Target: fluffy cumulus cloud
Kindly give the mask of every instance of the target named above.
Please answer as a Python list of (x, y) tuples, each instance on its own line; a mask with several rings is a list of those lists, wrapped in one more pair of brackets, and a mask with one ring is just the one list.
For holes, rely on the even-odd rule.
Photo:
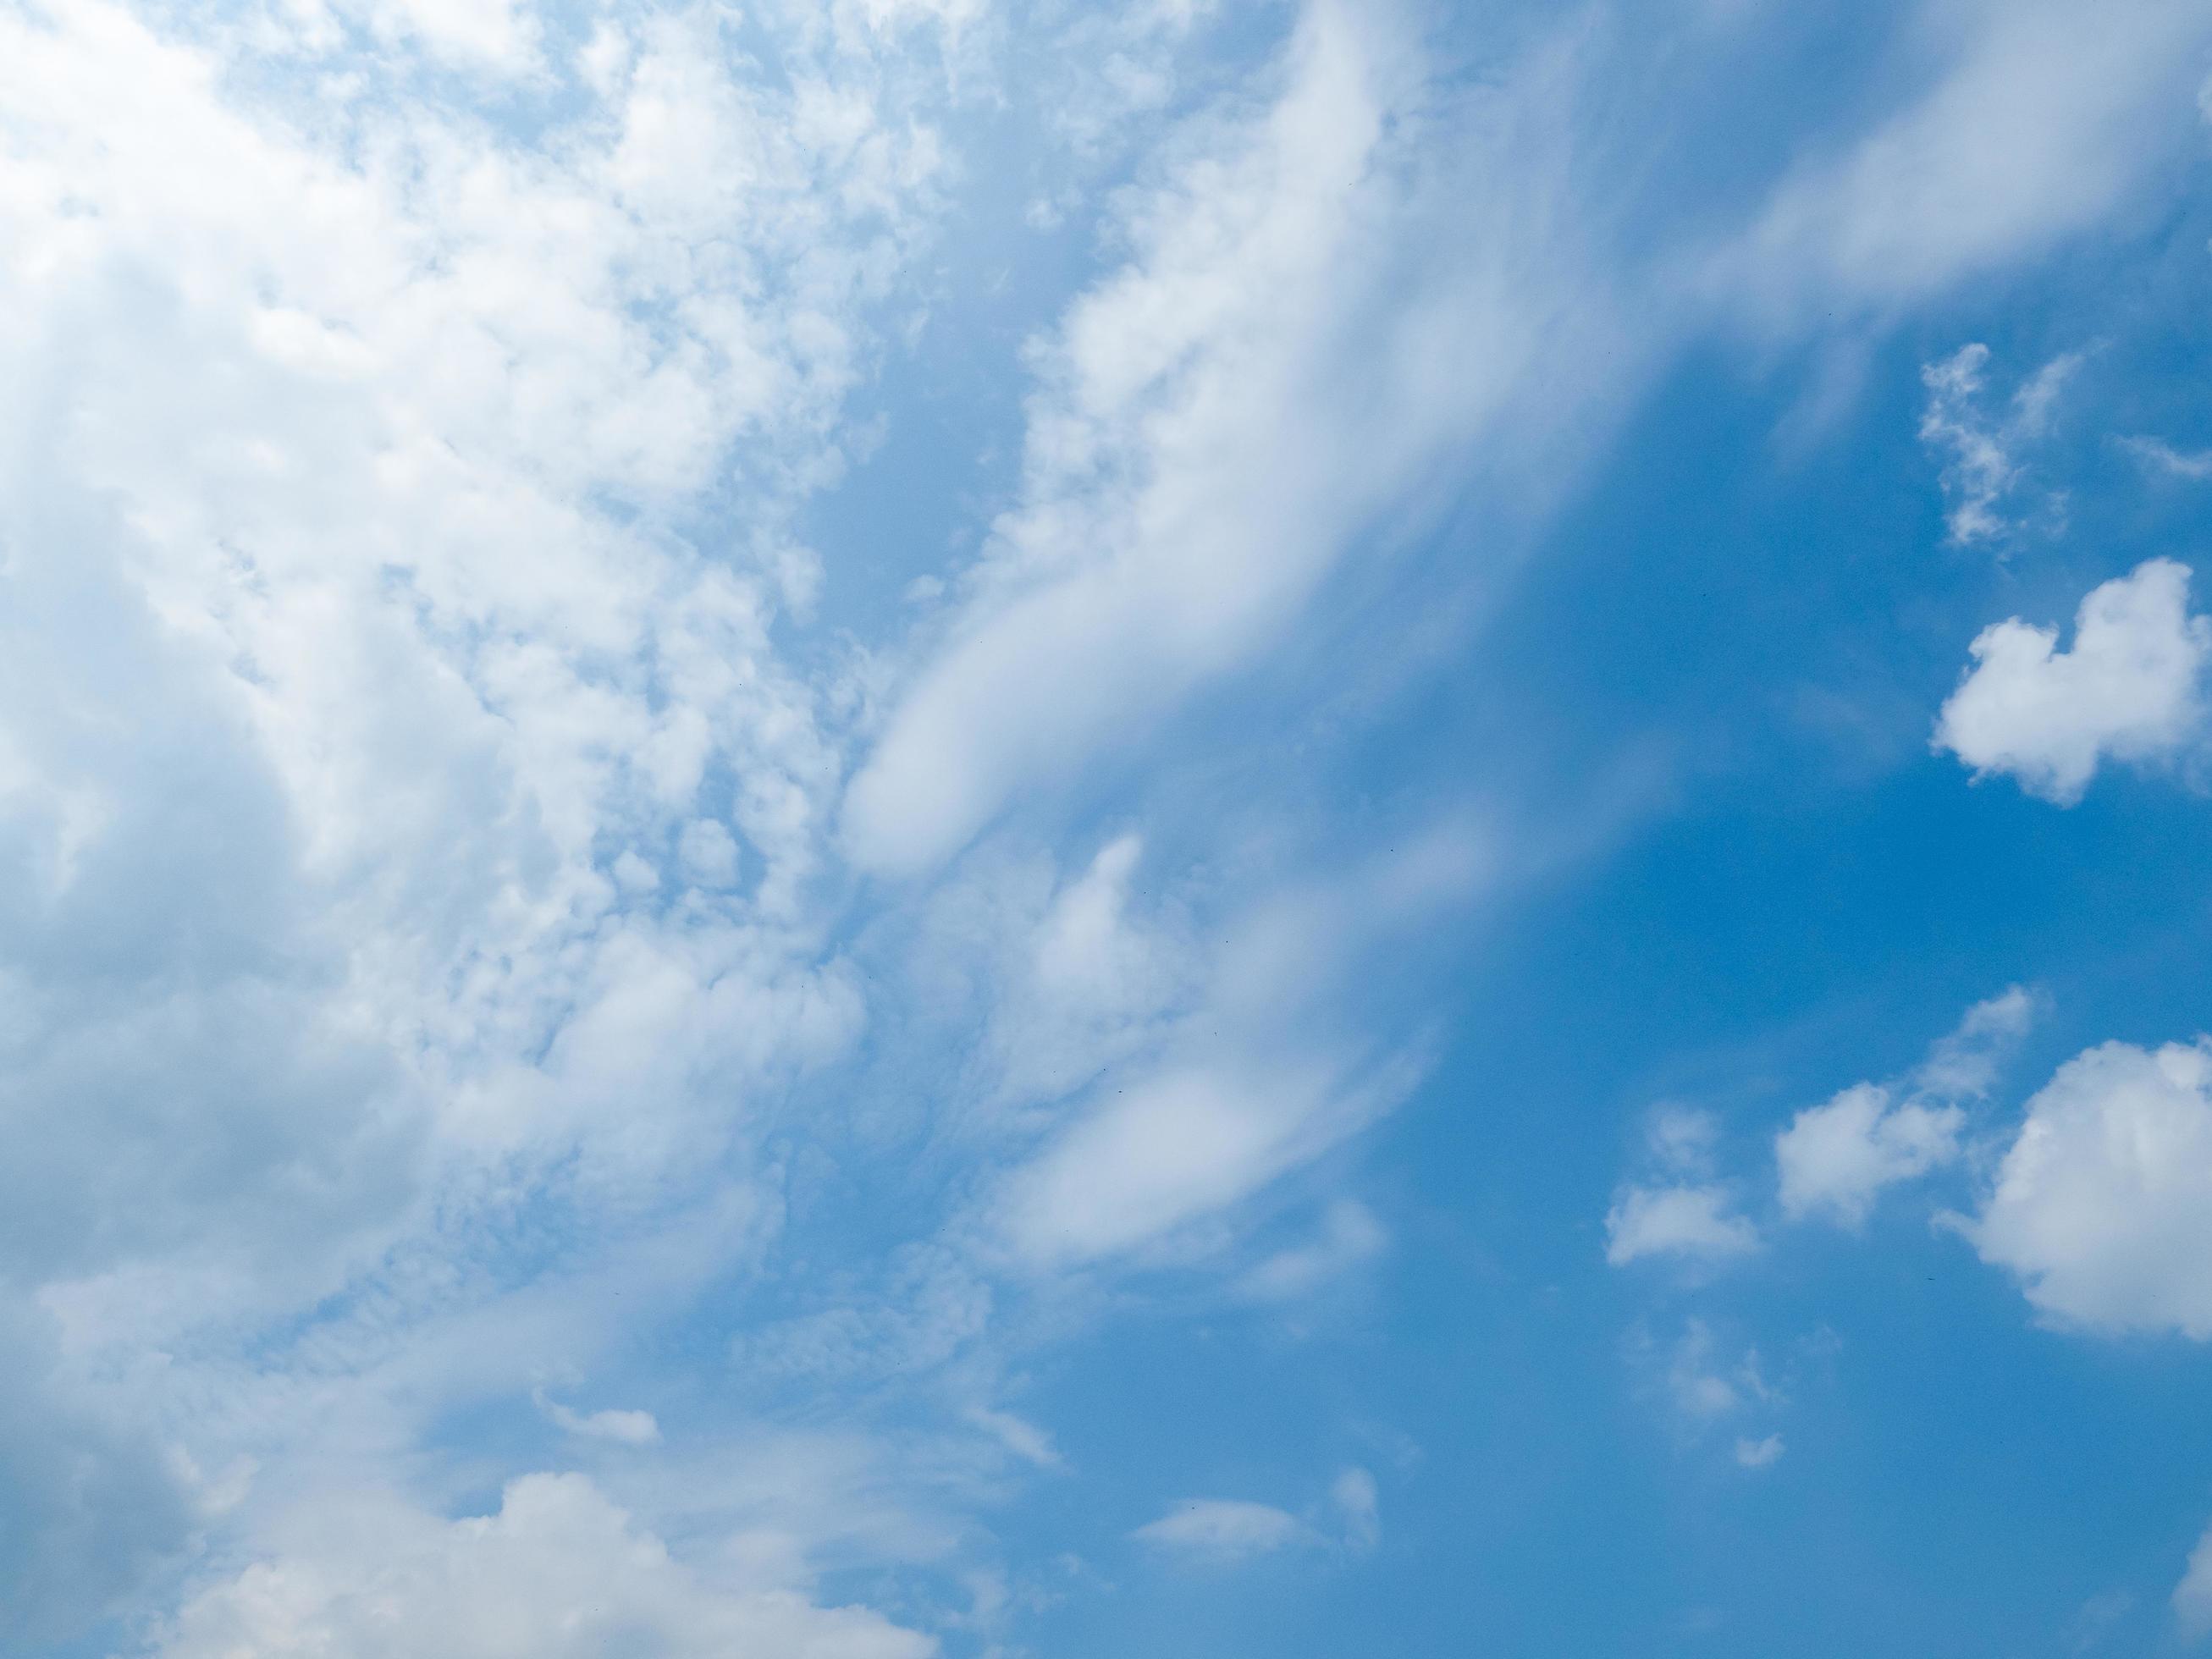
[(2011, 619), (1987, 627), (1971, 644), (1974, 664), (1942, 708), (1934, 740), (1982, 776), (2009, 774), (2028, 792), (2063, 806), (2079, 800), (2105, 759), (2148, 765), (2171, 762), (2191, 752), (2203, 739), (2206, 714), (2203, 680), (2212, 647), (2212, 620), (2189, 612), (2190, 569), (2170, 559), (2154, 559), (2094, 590), (2081, 601), (2069, 647), (2061, 651), (2057, 629)]
[(2175, 1332), (2199, 1340), (2212, 1337), (2212, 1047), (2177, 1044), (2154, 1050), (2114, 1042), (2069, 1060), (2027, 1103), (2019, 1133), (2005, 1152), (1979, 1213), (1960, 1224), (1984, 1260), (2015, 1275), (2032, 1305), (2053, 1323), (2098, 1332)]
[(346, 1655), (349, 1659), (402, 1659), (432, 1652), (458, 1659), (601, 1659), (615, 1654), (696, 1659), (750, 1654), (789, 1655), (792, 1659), (929, 1659), (938, 1644), (862, 1609), (817, 1607), (793, 1589), (718, 1583), (673, 1559), (666, 1547), (581, 1475), (539, 1475), (511, 1481), (495, 1514), (447, 1522), (386, 1504), (318, 1519), (316, 1530), (346, 1534), (326, 1548), (308, 1547), (253, 1566), (191, 1600), (155, 1646), (161, 1659), (270, 1659), (305, 1654)]

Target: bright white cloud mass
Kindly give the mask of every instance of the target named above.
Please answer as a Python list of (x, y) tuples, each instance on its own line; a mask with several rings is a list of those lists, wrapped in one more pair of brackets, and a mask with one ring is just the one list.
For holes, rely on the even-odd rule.
[(2171, 761), (2201, 742), (2207, 716), (2202, 679), (2212, 652), (2212, 620), (2189, 613), (2189, 568), (2161, 558), (2100, 586), (2082, 599), (2069, 647), (2060, 652), (2057, 630), (2010, 619), (1984, 629), (1969, 647), (1975, 664), (1942, 708), (1935, 740), (1980, 775), (2010, 773), (2030, 793), (2064, 806), (2080, 799), (2105, 757), (2144, 764)]
[(2151, 1050), (2111, 1042), (2072, 1059), (2028, 1102), (2018, 1136), (2004, 1155), (1986, 1202), (1966, 1231), (1983, 1258), (2019, 1276), (2030, 1302), (2051, 1320), (2108, 1331), (2172, 1330), (2200, 1340), (2212, 1336), (2212, 1052), (2202, 1042)]
[[(1322, 0), (0, 0), (0, 1659), (889, 1659), (1459, 1651), (1605, 1653), (1695, 1628), (1735, 1653), (1960, 1650), (1962, 1628), (2027, 1653), (2098, 1594), (2203, 1630), (2203, 1480), (2090, 1548), (2069, 1530), (1928, 1587), (1919, 1459), (1837, 1476), (1836, 1446), (1898, 1446), (1864, 1378), (1913, 1346), (1841, 1277), (1912, 1249), (1960, 1265), (2069, 1341), (2212, 1332), (2212, 1107), (2205, 1088), (2203, 802), (2170, 789), (2120, 828), (1967, 784), (1958, 765), (2069, 806), (2110, 763), (2195, 776), (2212, 626), (2189, 605), (2199, 446), (2208, 3), (1908, 0), (1848, 9)], [(1842, 1608), (1807, 1595), (1789, 1543), (1821, 1536), (1899, 1587)], [(1903, 1243), (1863, 1224), (1909, 1183), (1954, 1224)], [(1558, 1540), (1597, 1535), (1643, 1566), (1591, 1596)], [(2055, 1078), (2021, 1103), (2005, 1061), (2051, 1026)], [(2088, 591), (2069, 639), (2026, 617)], [(2073, 1551), (2083, 1583), (2005, 1577)]]

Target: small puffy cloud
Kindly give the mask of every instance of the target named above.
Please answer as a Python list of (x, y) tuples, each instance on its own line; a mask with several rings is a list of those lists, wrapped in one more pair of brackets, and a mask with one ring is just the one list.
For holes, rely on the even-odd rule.
[(1727, 1213), (1730, 1200), (1727, 1189), (1716, 1184), (1656, 1188), (1630, 1187), (1623, 1189), (1606, 1217), (1607, 1261), (1617, 1267), (1648, 1255), (1672, 1255), (1712, 1260), (1742, 1255), (1755, 1249), (1759, 1243), (1756, 1228), (1746, 1218)]
[(1934, 739), (1982, 776), (2008, 772), (2029, 793), (2065, 806), (2079, 799), (2104, 758), (2146, 765), (2175, 758), (2201, 738), (2207, 717), (2201, 681), (2212, 648), (2212, 621), (2188, 614), (2189, 568), (2171, 560), (2154, 559), (2094, 590), (2081, 604), (2071, 650), (2059, 652), (2057, 631), (2013, 618), (1985, 629), (1969, 647), (1975, 662), (1942, 709)]
[(410, 1511), (368, 1513), (323, 1529), (331, 1536), (298, 1553), (254, 1565), (194, 1597), (156, 1645), (160, 1659), (273, 1659), (302, 1654), (343, 1654), (349, 1659), (408, 1659), (432, 1652), (447, 1659), (599, 1659), (606, 1654), (775, 1654), (793, 1659), (927, 1659), (938, 1644), (860, 1608), (820, 1608), (790, 1589), (718, 1584), (686, 1565), (581, 1476), (536, 1474), (509, 1484), (498, 1514), (449, 1522)]
[(1163, 1516), (1136, 1529), (1132, 1536), (1158, 1550), (1213, 1564), (1228, 1565), (1311, 1541), (1314, 1536), (1307, 1525), (1288, 1512), (1264, 1504), (1228, 1499), (1189, 1499), (1178, 1504)]
[(1735, 1461), (1743, 1468), (1753, 1469), (1766, 1468), (1778, 1462), (1784, 1454), (1785, 1447), (1783, 1437), (1777, 1432), (1758, 1439), (1745, 1437), (1737, 1439), (1735, 1448)]
[(1863, 1223), (1882, 1187), (1923, 1174), (1957, 1158), (1965, 1115), (1958, 1108), (1893, 1103), (1888, 1090), (1863, 1083), (1845, 1090), (1823, 1106), (1804, 1109), (1776, 1139), (1782, 1208), (1794, 1219), (1818, 1214), (1853, 1227)]
[(2032, 1100), (1978, 1216), (1958, 1224), (1984, 1260), (2015, 1275), (2032, 1304), (2053, 1322), (2103, 1333), (2175, 1331), (2200, 1340), (2212, 1337), (2212, 1044), (2202, 1041), (2151, 1050), (2117, 1042), (2090, 1049), (2066, 1064)]

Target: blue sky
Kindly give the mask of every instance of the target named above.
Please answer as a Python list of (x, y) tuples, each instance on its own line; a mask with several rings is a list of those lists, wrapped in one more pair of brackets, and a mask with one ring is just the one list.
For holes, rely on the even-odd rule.
[(2189, 0), (1444, 5), (1424, 0), (792, 0), (650, 6), (493, 0), (0, 1), (0, 1653), (67, 1659), (1220, 1659), (1349, 1655), (2182, 1655), (2212, 1639), (2212, 1098), (2208, 512), (2212, 6)]

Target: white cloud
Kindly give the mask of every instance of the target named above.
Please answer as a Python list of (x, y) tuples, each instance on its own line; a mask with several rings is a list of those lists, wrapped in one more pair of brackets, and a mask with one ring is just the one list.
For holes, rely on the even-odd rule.
[(1954, 1107), (1893, 1102), (1887, 1088), (1863, 1083), (1843, 1091), (1825, 1105), (1802, 1110), (1776, 1139), (1780, 1203), (1793, 1219), (1818, 1215), (1850, 1227), (1863, 1224), (1883, 1187), (1917, 1177), (1956, 1159), (1966, 1114)]
[(2203, 43), (2212, 35), (2212, 9), (2198, 0), (2119, 0), (2087, 9), (2071, 0), (1972, 0), (1920, 8), (1912, 40), (1923, 53), (1920, 90), (1873, 130), (1796, 167), (1777, 190), (1757, 224), (1722, 263), (1733, 281), (1747, 283), (1772, 317), (1797, 322), (1838, 307), (1883, 313), (2016, 259), (2034, 256), (2095, 224), (2143, 179), (2164, 154), (2188, 141), (2194, 125), (2188, 101)]
[(938, 1644), (860, 1608), (819, 1609), (789, 1588), (722, 1583), (682, 1560), (581, 1476), (537, 1474), (508, 1484), (497, 1514), (448, 1522), (387, 1503), (319, 1517), (300, 1549), (251, 1566), (194, 1596), (155, 1647), (161, 1659), (283, 1659), (313, 1652), (350, 1659), (410, 1659), (432, 1652), (450, 1659), (601, 1659), (608, 1654), (662, 1654), (681, 1659), (760, 1653), (806, 1659), (927, 1659)]
[(1753, 1469), (1766, 1468), (1779, 1461), (1786, 1448), (1782, 1436), (1777, 1433), (1759, 1439), (1738, 1438), (1735, 1447), (1735, 1461), (1743, 1468)]
[(1935, 1044), (1912, 1078), (1915, 1092), (1945, 1101), (1965, 1101), (1984, 1097), (2047, 1003), (2041, 992), (2015, 985), (1969, 1009), (1956, 1029)]
[[(1379, 8), (1319, 3), (1289, 57), (1172, 131), (1116, 198), (1106, 244), (1128, 255), (1042, 338), (1015, 504), (908, 647), (827, 668), (791, 636), (835, 589), (796, 534), (805, 501), (863, 447), (846, 401), (879, 388), (884, 342), (921, 337), (942, 278), (930, 236), (961, 173), (939, 130), (1000, 89), (955, 86), (1007, 18), (980, 0), (673, 7), (560, 19), (508, 1), (353, 0), (216, 9), (76, 1), (0, 14), (0, 1085), (17, 1132), (0, 1176), (0, 1258), (60, 1322), (61, 1340), (0, 1333), (3, 1601), (79, 1625), (200, 1531), (191, 1598), (160, 1638), (168, 1659), (767, 1653), (902, 1659), (932, 1645), (871, 1613), (811, 1605), (816, 1559), (963, 1569), (981, 1528), (904, 1503), (906, 1483), (960, 1494), (1060, 1462), (1049, 1435), (986, 1401), (1019, 1395), (990, 1344), (1016, 1267), (1090, 1266), (1194, 1239), (1253, 1297), (1296, 1296), (1380, 1249), (1377, 1218), (1325, 1198), (1313, 1240), (1251, 1267), (1227, 1219), (1403, 1097), (1421, 1056), (1348, 994), (1472, 890), (1471, 853), (1322, 870), (1269, 900), (1268, 853), (1127, 830), (866, 911), (831, 824), (872, 868), (915, 870), (1271, 648), (1333, 572), (1482, 469), (1554, 470), (1648, 368), (1581, 240), (1576, 30), (1497, 76), (1434, 82)], [(533, 1378), (599, 1376), (666, 1358), (680, 1319), (734, 1382), (682, 1395), (724, 1420), (666, 1450), (647, 1412), (541, 1407), (622, 1477), (623, 1509), (575, 1476), (528, 1476), (487, 1516), (437, 1508), (504, 1472), (501, 1434), (454, 1455), (444, 1435), (526, 1403)], [(1354, 1469), (1304, 1514), (1216, 1504), (1163, 1517), (1164, 1547), (1378, 1535), (1375, 1484)], [(1206, 6), (1163, 0), (1133, 20), (1077, 148), (1179, 94), (1173, 51)], [(836, 1386), (912, 1387), (919, 1452), (839, 1427), (797, 1449), (741, 1416), (781, 1385), (830, 1414)], [(974, 903), (972, 985), (890, 988), (846, 947)], [(1706, 1179), (1711, 1135), (1686, 1119), (1656, 1155), (1686, 1192)], [(1751, 1360), (1683, 1371), (1690, 1395), (1761, 1393)], [(924, 1054), (892, 1105), (847, 1082)], [(783, 1300), (732, 1311), (708, 1285)]]
[(1756, 1250), (1759, 1243), (1757, 1229), (1747, 1218), (1727, 1213), (1733, 1200), (1725, 1188), (1711, 1185), (1658, 1188), (1628, 1187), (1620, 1194), (1606, 1218), (1607, 1262), (1618, 1267), (1651, 1255), (1682, 1255), (1705, 1260), (1723, 1259)]
[[(940, 646), (906, 681), (843, 805), (845, 842), (859, 864), (888, 872), (925, 871), (957, 851), (1003, 810), (1011, 795), (1075, 775), (1090, 756), (1125, 747), (1200, 688), (1246, 665), (1276, 640), (1364, 532), (1480, 435), (1517, 416), (1500, 447), (1544, 430), (1583, 394), (1613, 333), (1612, 311), (1562, 237), (1552, 177), (1568, 146), (1559, 126), (1572, 97), (1558, 58), (1538, 54), (1523, 73), (1472, 106), (1466, 135), (1397, 118), (1424, 104), (1419, 68), (1389, 35), (1386, 12), (1322, 0), (1307, 8), (1284, 70), (1283, 94), (1255, 119), (1200, 124), (1176, 171), (1124, 198), (1128, 264), (1083, 296), (1036, 353), (1044, 383), (1030, 404), (1021, 500), (1000, 522)], [(1401, 235), (1377, 240), (1370, 228), (1385, 216), (1404, 222)], [(1613, 356), (1603, 370), (1610, 390), (1626, 359)], [(1498, 154), (1510, 133), (1513, 164), (1487, 166)]]
[[(2027, 470), (2020, 452), (2047, 432), (2059, 391), (2081, 360), (2077, 353), (2063, 356), (2046, 364), (2017, 388), (2004, 419), (1992, 422), (1979, 408), (1989, 353), (1986, 346), (1975, 343), (1962, 348), (1949, 359), (1923, 366), (1923, 379), (1929, 394), (1918, 431), (1923, 444), (1948, 457), (1941, 479), (1949, 505), (1945, 518), (1952, 543), (1963, 545), (1994, 538), (2019, 526), (2000, 513), (2023, 488)], [(2047, 512), (2057, 501), (2048, 496), (2042, 504)]]
[(710, 820), (695, 820), (685, 825), (678, 844), (678, 858), (686, 877), (698, 887), (723, 890), (736, 885), (740, 857), (735, 840), (722, 823)]
[(1016, 1455), (1038, 1468), (1053, 1470), (1065, 1470), (1066, 1462), (1048, 1431), (1011, 1412), (979, 1407), (968, 1413), (969, 1420), (986, 1430)]
[(1080, 1261), (1124, 1251), (1232, 1204), (1365, 1121), (1383, 1102), (1375, 1091), (1320, 1062), (1273, 1066), (1255, 1060), (1243, 1066), (1177, 1066), (1133, 1079), (1019, 1176), (1007, 1197), (1006, 1224), (1011, 1240), (1026, 1255), (1043, 1261)]
[[(161, 1470), (259, 1467), (210, 1548), (232, 1551), (283, 1484), (326, 1483), (331, 1501), (387, 1476), (455, 1401), (519, 1398), (533, 1371), (591, 1352), (624, 1307), (644, 1315), (757, 1244), (773, 1210), (749, 1151), (793, 1082), (851, 1042), (860, 998), (805, 914), (842, 760), (815, 689), (785, 664), (775, 635), (811, 599), (811, 559), (789, 535), (796, 505), (841, 459), (833, 419), (868, 349), (876, 299), (931, 210), (936, 140), (912, 99), (861, 64), (770, 74), (702, 9), (608, 24), (587, 100), (537, 65), (532, 12), (501, 6), (365, 6), (360, 33), (80, 0), (0, 15), (0, 301), (13, 321), (0, 345), (0, 871), (1, 1079), (20, 1141), (0, 1175), (0, 1256), (62, 1318), (66, 1366), (25, 1370), (16, 1404), (52, 1452), (9, 1469), (9, 1507), (47, 1530), (35, 1574), (80, 1625), (168, 1546), (199, 1483)], [(576, 1432), (649, 1444), (644, 1413), (568, 1415)], [(254, 1623), (251, 1586), (208, 1603), (273, 1652), (301, 1650)], [(519, 67), (506, 119), (489, 121), (471, 90)], [(717, 888), (663, 904), (660, 863)], [(80, 1385), (83, 1407), (47, 1415), (48, 1376)], [(101, 1573), (70, 1562), (88, 1528), (106, 1534)], [(695, 544), (675, 530), (703, 516), (743, 527)], [(161, 1424), (167, 1444), (108, 1428), (108, 1419)], [(428, 1625), (395, 1651), (451, 1650)], [(728, 892), (740, 836), (754, 891)], [(50, 1507), (40, 1470), (70, 1462)]]
[(1706, 1425), (1751, 1406), (1772, 1403), (1775, 1394), (1765, 1377), (1756, 1350), (1747, 1350), (1734, 1364), (1723, 1366), (1716, 1363), (1714, 1333), (1702, 1319), (1687, 1319), (1680, 1336), (1667, 1349), (1661, 1378), (1665, 1396), (1678, 1415), (1693, 1427)]
[(538, 1401), (550, 1420), (568, 1433), (588, 1438), (601, 1439), (634, 1446), (656, 1445), (661, 1437), (659, 1424), (652, 1413), (641, 1410), (613, 1408), (583, 1413), (540, 1395)]
[(2024, 1121), (1976, 1218), (1958, 1224), (1984, 1261), (2014, 1273), (2033, 1305), (2054, 1323), (2104, 1333), (2176, 1331), (2198, 1340), (2212, 1339), (2212, 1046), (2176, 1044), (2153, 1051), (2115, 1042), (2087, 1051), (2064, 1065), (2026, 1107)]
[(1321, 1231), (1310, 1242), (1274, 1253), (1258, 1263), (1237, 1280), (1241, 1293), (1257, 1301), (1282, 1302), (1305, 1296), (1377, 1256), (1388, 1245), (1388, 1234), (1368, 1208), (1351, 1199), (1334, 1201), (1324, 1214)]
[(1731, 1212), (1736, 1201), (1731, 1188), (1715, 1178), (1720, 1121), (1708, 1111), (1673, 1104), (1654, 1109), (1645, 1126), (1649, 1161), (1664, 1179), (1622, 1184), (1605, 1219), (1607, 1261), (1617, 1267), (1647, 1256), (1674, 1255), (1711, 1263), (1749, 1253), (1760, 1247), (1758, 1229), (1749, 1219)]
[(340, 8), (364, 17), (374, 29), (388, 39), (416, 40), (432, 54), (459, 64), (512, 76), (524, 74), (538, 64), (537, 21), (521, 0), (339, 0)]
[(1223, 924), (1186, 1004), (1152, 1046), (1103, 1073), (1034, 1153), (1011, 1171), (992, 1196), (989, 1227), (1030, 1267), (1062, 1269), (1127, 1254), (1165, 1249), (1219, 1224), (1219, 1218), (1291, 1170), (1306, 1164), (1399, 1103), (1420, 1077), (1425, 1063), (1418, 1047), (1364, 1048), (1343, 1026), (1337, 1006), (1363, 971), (1449, 905), (1464, 904), (1489, 872), (1467, 834), (1450, 827), (1418, 837), (1373, 862), (1285, 888)]
[(2208, 1528), (2191, 1551), (2183, 1576), (2172, 1593), (2171, 1604), (2184, 1634), (2195, 1640), (2212, 1632), (2212, 1528)]
[(1984, 1097), (2042, 1007), (2039, 994), (2023, 987), (2014, 987), (1970, 1008), (1954, 1030), (1933, 1045), (1907, 1085), (1854, 1085), (1820, 1106), (1801, 1110), (1775, 1140), (1781, 1207), (1793, 1220), (1816, 1217), (1853, 1229), (1864, 1224), (1882, 1189), (1956, 1162), (1967, 1116), (1958, 1103)]
[(1178, 1504), (1161, 1517), (1136, 1529), (1132, 1536), (1155, 1548), (1208, 1563), (1227, 1565), (1313, 1541), (1313, 1534), (1306, 1524), (1285, 1510), (1259, 1503), (1223, 1499), (1189, 1499)]
[(1662, 1169), (1689, 1175), (1709, 1174), (1720, 1134), (1720, 1121), (1711, 1111), (1669, 1104), (1655, 1109), (1647, 1126), (1646, 1139), (1652, 1159)]
[(1372, 1474), (1364, 1468), (1355, 1467), (1343, 1470), (1331, 1488), (1331, 1498), (1342, 1520), (1346, 1547), (1357, 1552), (1370, 1552), (1379, 1545), (1382, 1534), (1378, 1488)]
[(1979, 776), (2008, 773), (2028, 792), (2063, 806), (2079, 800), (2104, 758), (2147, 765), (2173, 760), (2202, 739), (2206, 715), (2202, 681), (2212, 646), (2212, 620), (2188, 614), (2189, 568), (2167, 559), (2154, 559), (2092, 591), (2081, 604), (2070, 649), (2058, 652), (2058, 630), (2011, 619), (1984, 629), (1969, 647), (1976, 663), (1942, 708), (1935, 734), (1936, 747), (1952, 750)]
[(2212, 451), (2184, 452), (2162, 440), (2148, 436), (2130, 436), (2121, 441), (2124, 447), (2153, 469), (2172, 477), (2194, 482), (2212, 478)]

